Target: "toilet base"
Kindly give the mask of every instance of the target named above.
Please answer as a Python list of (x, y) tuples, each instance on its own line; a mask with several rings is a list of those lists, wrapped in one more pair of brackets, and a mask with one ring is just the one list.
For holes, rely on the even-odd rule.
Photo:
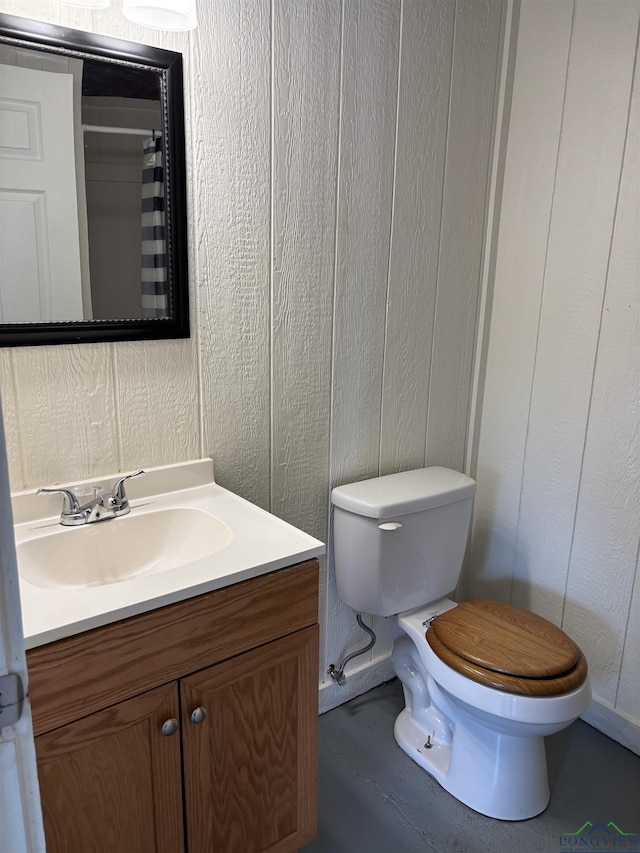
[(544, 740), (544, 728), (535, 733), (530, 726), (506, 726), (499, 720), (480, 720), (477, 711), (468, 712), (459, 700), (455, 701), (439, 686), (425, 668), (414, 644), (408, 636), (402, 635), (395, 640), (393, 655), (394, 668), (403, 685), (406, 706), (396, 719), (394, 733), (397, 743), (416, 763), (434, 777), (444, 789), (470, 808), (489, 817), (512, 821), (527, 819), (541, 813), (547, 807), (550, 797)]
[(441, 786), (458, 800), (474, 810), (491, 818), (513, 821), (534, 817), (544, 811), (550, 799), (544, 742), (544, 738), (520, 738), (483, 730), (480, 737), (465, 725), (455, 725), (450, 744), (430, 737), (431, 748), (425, 747), (430, 734), (415, 721), (410, 710), (406, 708), (397, 717), (394, 727), (394, 736), (399, 746), (421, 767), (437, 780)]

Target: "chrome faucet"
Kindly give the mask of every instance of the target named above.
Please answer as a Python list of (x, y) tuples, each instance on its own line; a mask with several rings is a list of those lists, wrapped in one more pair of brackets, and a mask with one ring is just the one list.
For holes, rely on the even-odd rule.
[(129, 514), (130, 508), (124, 485), (126, 480), (143, 475), (144, 471), (140, 470), (122, 477), (114, 485), (111, 492), (107, 494), (102, 494), (102, 487), (94, 486), (94, 497), (85, 504), (81, 506), (75, 494), (70, 490), (62, 488), (42, 488), (37, 491), (37, 495), (60, 493), (63, 495), (63, 506), (60, 518), (60, 524), (66, 526), (74, 526), (91, 523)]

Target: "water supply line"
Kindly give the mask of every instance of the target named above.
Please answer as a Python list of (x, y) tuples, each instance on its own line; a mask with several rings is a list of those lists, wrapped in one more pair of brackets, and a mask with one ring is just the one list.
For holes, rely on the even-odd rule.
[(348, 655), (337, 667), (333, 663), (328, 667), (327, 674), (342, 687), (346, 682), (346, 677), (344, 674), (345, 665), (354, 658), (363, 654), (370, 650), (374, 645), (376, 641), (376, 636), (373, 630), (362, 622), (361, 614), (356, 614), (356, 618), (359, 625), (371, 638), (370, 642), (364, 647)]

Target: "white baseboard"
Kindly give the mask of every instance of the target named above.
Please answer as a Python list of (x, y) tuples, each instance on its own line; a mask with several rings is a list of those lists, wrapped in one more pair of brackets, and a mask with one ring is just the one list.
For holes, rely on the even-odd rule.
[(360, 665), (347, 668), (345, 685), (341, 686), (327, 677), (325, 682), (320, 684), (319, 693), (319, 713), (321, 714), (349, 701), (354, 698), (395, 677), (390, 652), (386, 655), (366, 662)]
[(598, 699), (594, 699), (588, 711), (582, 716), (583, 720), (638, 755), (640, 755), (640, 721), (629, 716), (623, 712)]

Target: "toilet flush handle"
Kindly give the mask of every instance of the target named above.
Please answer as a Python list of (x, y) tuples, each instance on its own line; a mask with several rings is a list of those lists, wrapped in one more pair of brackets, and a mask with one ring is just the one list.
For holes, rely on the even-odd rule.
[(386, 531), (394, 531), (400, 529), (403, 525), (399, 522), (386, 522), (379, 525), (379, 529)]

